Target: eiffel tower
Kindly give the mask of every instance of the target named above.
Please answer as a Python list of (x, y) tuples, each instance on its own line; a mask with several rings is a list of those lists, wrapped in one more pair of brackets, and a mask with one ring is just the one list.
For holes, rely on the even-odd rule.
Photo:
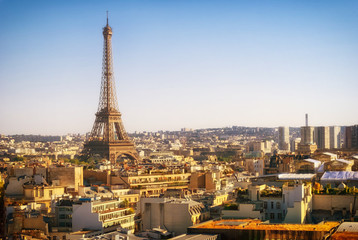
[(121, 156), (126, 156), (133, 160), (139, 160), (139, 157), (134, 145), (129, 138), (124, 128), (121, 117), (121, 113), (119, 111), (115, 89), (115, 84), (113, 74), (112, 48), (111, 46), (112, 30), (108, 23), (108, 14), (107, 17), (107, 25), (103, 28), (104, 44), (103, 54), (102, 73), (101, 90), (98, 109), (93, 127), (88, 140), (84, 146), (84, 153), (89, 156), (98, 155), (111, 161), (112, 165), (115, 165), (117, 159)]

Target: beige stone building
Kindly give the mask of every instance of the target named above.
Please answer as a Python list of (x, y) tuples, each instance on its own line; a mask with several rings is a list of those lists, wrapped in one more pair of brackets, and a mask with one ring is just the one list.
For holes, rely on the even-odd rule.
[(213, 191), (220, 190), (221, 185), (220, 178), (220, 171), (206, 171), (204, 172), (195, 172), (191, 173), (189, 188), (191, 190), (195, 190), (199, 189), (207, 191)]
[(49, 174), (48, 178), (50, 183), (51, 183), (55, 186), (61, 186), (65, 187), (68, 191), (72, 191), (77, 192), (79, 186), (83, 185), (83, 167), (49, 167), (48, 170), (48, 174)]
[(124, 228), (134, 232), (134, 219), (135, 213), (129, 208), (121, 207), (121, 200), (117, 199), (111, 200), (100, 200), (79, 202), (75, 202), (72, 207), (72, 231), (78, 231), (83, 229), (100, 230), (104, 232), (110, 231), (115, 226)]
[(184, 189), (188, 188), (189, 180), (191, 173), (168, 173), (166, 174), (153, 173), (149, 174), (133, 175), (115, 176), (111, 176), (111, 185), (123, 185), (125, 188), (136, 189), (141, 196), (158, 196), (163, 193), (168, 189)]
[(195, 201), (182, 199), (154, 198), (142, 198), (140, 202), (140, 206), (137, 211), (142, 217), (142, 230), (149, 230), (155, 228), (159, 228), (164, 229), (170, 232), (174, 232), (176, 236), (177, 235), (186, 233), (188, 227), (192, 226), (198, 223), (205, 221), (210, 218), (210, 213), (206, 210), (203, 204)]
[(54, 198), (57, 196), (62, 196), (65, 192), (65, 188), (61, 186), (42, 186), (29, 184), (25, 184), (23, 188), (24, 188), (24, 199), (27, 201), (31, 201), (39, 203), (46, 202), (50, 203), (49, 202)]

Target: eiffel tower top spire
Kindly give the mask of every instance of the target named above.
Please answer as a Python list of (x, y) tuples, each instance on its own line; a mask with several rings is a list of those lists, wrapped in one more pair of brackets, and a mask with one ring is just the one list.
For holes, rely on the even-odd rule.
[(107, 15), (107, 27), (108, 25), (108, 11), (106, 11)]
[(113, 73), (112, 45), (111, 44), (112, 32), (112, 28), (108, 24), (108, 14), (107, 17), (107, 25), (103, 28), (104, 44), (103, 58), (102, 69), (102, 73), (101, 92), (99, 101), (98, 112), (120, 112), (117, 104), (117, 99), (115, 89), (115, 85)]

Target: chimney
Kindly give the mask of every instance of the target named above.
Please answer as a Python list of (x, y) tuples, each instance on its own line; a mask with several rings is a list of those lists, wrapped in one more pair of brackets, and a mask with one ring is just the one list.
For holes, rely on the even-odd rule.
[(306, 124), (306, 128), (308, 125), (308, 114), (306, 112), (305, 116)]

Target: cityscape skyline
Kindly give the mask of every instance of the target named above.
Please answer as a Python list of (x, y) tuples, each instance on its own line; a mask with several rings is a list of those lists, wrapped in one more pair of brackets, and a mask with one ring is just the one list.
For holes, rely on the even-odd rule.
[(81, 0), (77, 3), (10, 1), (0, 1), (0, 29), (4, 33), (0, 38), (0, 82), (2, 90), (0, 111), (4, 114), (0, 121), (0, 133), (5, 134), (40, 134), (49, 135), (90, 132), (98, 100), (101, 80), (102, 37), (99, 30), (105, 25), (105, 13), (108, 9), (110, 25), (114, 29), (113, 44), (114, 72), (119, 104), (127, 131), (181, 130), (182, 126), (195, 129), (238, 125), (252, 127), (304, 126), (304, 114), (309, 113), (311, 126), (351, 125), (357, 122), (358, 112), (354, 111), (354, 104), (358, 99), (354, 91), (358, 86), (356, 66), (358, 62), (357, 28), (355, 24), (358, 18), (355, 14), (358, 4), (350, 0), (340, 5), (331, 1), (283, 3), (275, 1), (260, 4), (256, 1), (248, 3), (227, 1), (221, 4), (214, 1), (205, 2), (173, 1), (169, 3), (162, 1), (130, 1), (87, 4), (85, 9)]

